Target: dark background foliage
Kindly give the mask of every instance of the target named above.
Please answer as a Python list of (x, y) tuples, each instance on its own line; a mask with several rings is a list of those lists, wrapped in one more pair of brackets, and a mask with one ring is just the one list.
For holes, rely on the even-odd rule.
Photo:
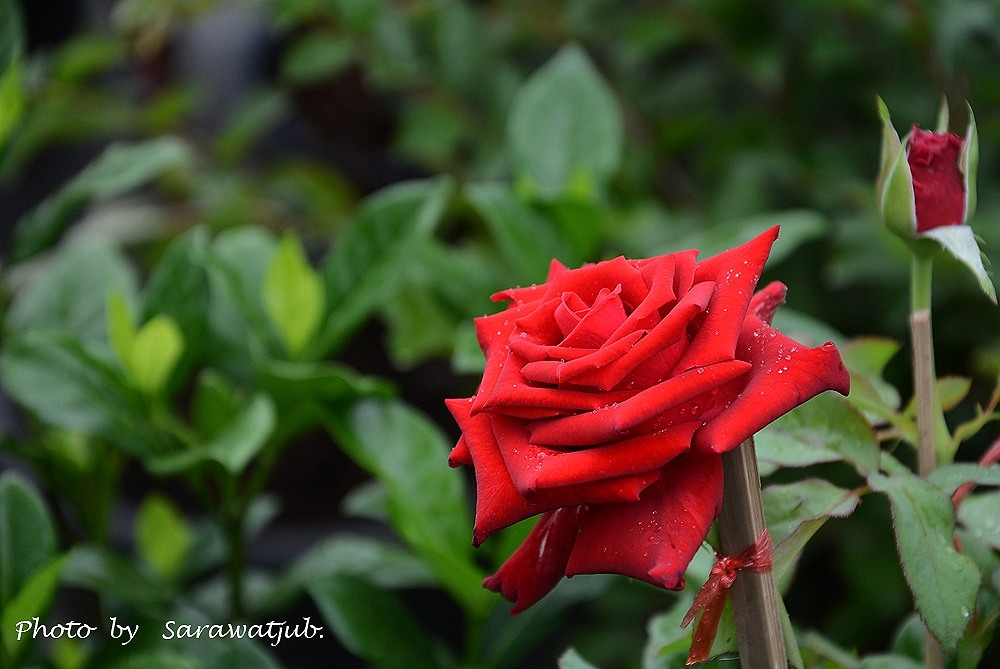
[[(286, 0), (226, 2), (208, 0), (22, 1), (26, 43), (20, 71), (24, 110), (0, 148), (0, 217), (5, 306), (12, 308), (51, 247), (75, 233), (126, 253), (142, 287), (155, 276), (171, 243), (198, 228), (211, 236), (255, 226), (275, 235), (292, 232), (314, 266), (343, 248), (341, 263), (375, 282), (356, 318), (304, 358), (344, 363), (356, 374), (382, 381), (452, 439), (458, 436), (442, 401), (474, 391), (479, 363), (471, 336), (471, 318), (496, 308), (486, 299), (493, 290), (543, 280), (549, 256), (574, 265), (623, 253), (637, 257), (697, 246), (709, 253), (734, 245), (765, 225), (782, 223), (782, 236), (765, 276), (789, 285), (786, 326), (809, 337), (879, 335), (906, 342), (907, 251), (879, 225), (872, 192), (881, 137), (875, 98), (885, 99), (901, 134), (913, 123), (932, 128), (943, 95), (951, 108), (954, 131), (965, 132), (967, 100), (976, 114), (981, 145), (978, 212), (971, 223), (991, 257), (1000, 246), (1000, 6), (988, 0), (860, 0), (611, 2)], [(870, 495), (850, 519), (825, 526), (805, 552), (786, 604), (796, 624), (863, 653), (884, 651), (912, 604), (894, 547), (887, 502)], [(321, 537), (347, 530), (386, 538), (386, 523), (342, 511), (350, 492), (379, 473), (349, 452), (350, 428), (320, 420), (292, 429), (263, 487), (281, 504), (268, 528), (249, 544), (246, 559), (254, 568), (283, 570)], [(603, 583), (605, 597), (577, 600), (572, 615), (541, 620), (535, 662), (547, 666), (570, 644), (601, 666), (638, 666), (647, 619), (672, 599), (641, 586)], [(971, 377), (973, 390), (952, 416), (968, 419), (992, 389), (1000, 356), (1000, 315), (956, 262), (939, 263), (934, 305), (939, 374)], [(368, 198), (399, 182), (448, 178), (434, 232), (390, 254), (376, 234), (347, 245)], [(8, 398), (2, 407), (0, 467), (33, 473), (60, 523), (60, 547), (68, 550), (86, 534), (31, 447), (47, 433), (45, 416)], [(610, 121), (597, 112), (559, 142), (559, 106), (545, 100), (521, 119), (529, 77), (564, 55), (595, 78), (615, 111)], [(206, 511), (186, 480), (159, 475), (141, 458), (124, 460), (107, 513), (109, 545), (129, 552), (134, 511), (152, 489), (168, 496), (191, 519)], [(237, 389), (259, 389), (223, 335), (213, 330), (169, 378), (168, 406), (187, 421), (202, 369), (218, 367)], [(459, 647), (464, 610), (427, 581), (406, 591), (406, 603), (430, 629)], [(286, 645), (275, 652), (289, 666), (349, 666), (351, 653), (329, 641)], [(110, 145), (134, 147), (104, 181), (81, 179)], [(889, 362), (885, 376), (909, 397), (906, 348)], [(960, 449), (958, 460), (976, 460), (996, 434), (988, 428)], [(75, 590), (58, 600), (64, 611), (88, 611), (88, 596)], [(813, 472), (850, 488), (850, 476), (837, 464)], [(277, 350), (281, 332), (259, 332), (264, 349)], [(232, 256), (262, 274), (266, 258), (240, 257)], [(575, 168), (562, 178), (546, 154)], [(294, 611), (319, 616), (310, 602), (299, 600)], [(372, 279), (365, 266), (391, 266)], [(351, 392), (370, 393), (351, 375)], [(487, 567), (500, 553), (474, 558)], [(326, 280), (328, 305), (337, 279)]]

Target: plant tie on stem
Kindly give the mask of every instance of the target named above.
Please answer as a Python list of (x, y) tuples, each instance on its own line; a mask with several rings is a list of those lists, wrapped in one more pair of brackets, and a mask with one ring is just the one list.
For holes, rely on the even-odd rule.
[(726, 556), (717, 554), (717, 559), (706, 582), (699, 591), (681, 624), (682, 629), (687, 627), (699, 612), (704, 612), (695, 628), (691, 649), (687, 661), (688, 666), (708, 659), (728, 593), (740, 571), (747, 570), (762, 573), (770, 572), (772, 565), (772, 539), (765, 529), (752, 544), (735, 556)]

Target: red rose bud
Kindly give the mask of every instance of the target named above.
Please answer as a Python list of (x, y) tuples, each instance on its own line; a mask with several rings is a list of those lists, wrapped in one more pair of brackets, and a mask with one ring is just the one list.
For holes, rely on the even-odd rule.
[(876, 186), (880, 213), (888, 228), (911, 244), (915, 254), (934, 253), (943, 248), (970, 269), (984, 292), (993, 302), (997, 301), (995, 288), (986, 270), (977, 240), (970, 227), (964, 224), (973, 216), (976, 203), (976, 175), (978, 160), (978, 136), (972, 109), (968, 109), (969, 121), (965, 137), (945, 132), (948, 124), (947, 104), (943, 105), (939, 118), (937, 132), (925, 131), (914, 125), (909, 134), (901, 141), (892, 125), (887, 106), (879, 99), (879, 111), (883, 126), (881, 165)]
[(887, 109), (880, 99), (879, 105), (883, 126), (882, 158), (878, 184), (879, 207), (883, 218), (890, 229), (905, 239), (917, 239), (934, 229), (964, 225), (975, 208), (975, 175), (978, 159), (977, 133), (970, 109), (970, 121), (965, 139), (954, 133), (943, 132), (948, 120), (947, 107), (942, 107), (938, 132), (925, 131), (915, 124), (902, 142), (892, 126)]
[(477, 335), (487, 360), (482, 382), (474, 397), (447, 401), (463, 434), (448, 460), (452, 466), (473, 466), (477, 492), (473, 543), (478, 545), (496, 531), (539, 514), (542, 518), (520, 547), (484, 585), (514, 602), (514, 613), (535, 604), (565, 576), (595, 573), (618, 573), (670, 589), (682, 589), (684, 572), (721, 508), (722, 485), (721, 453), (731, 450), (773, 420), (826, 389), (848, 392), (849, 377), (834, 345), (806, 348), (770, 326), (771, 317), (784, 299), (785, 287), (777, 282), (753, 293), (778, 231), (775, 227), (744, 245), (699, 262), (695, 250), (641, 260), (619, 258), (571, 270), (554, 261), (544, 285), (506, 290), (493, 297), (511, 302), (505, 311), (476, 320)]
[(951, 133), (937, 133), (923, 130), (914, 125), (907, 146), (907, 162), (910, 168), (914, 196), (917, 232), (921, 233), (934, 228), (964, 224), (965, 219), (965, 191), (964, 178), (959, 168), (959, 158), (963, 141), (958, 135)]

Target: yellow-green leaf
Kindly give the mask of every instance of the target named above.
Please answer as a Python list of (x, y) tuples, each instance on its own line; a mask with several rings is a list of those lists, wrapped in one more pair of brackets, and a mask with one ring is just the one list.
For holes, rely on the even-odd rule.
[(131, 377), (136, 386), (148, 395), (156, 395), (162, 391), (183, 352), (184, 346), (183, 336), (174, 320), (164, 315), (157, 315), (136, 332), (129, 358), (128, 366)]
[(169, 499), (157, 494), (151, 494), (144, 499), (137, 513), (135, 532), (136, 543), (140, 553), (156, 574), (168, 580), (177, 575), (192, 544), (192, 534), (188, 524), (174, 504)]
[(265, 309), (289, 354), (294, 357), (299, 356), (314, 336), (322, 318), (325, 304), (325, 296), (320, 278), (309, 264), (299, 239), (291, 234), (286, 234), (278, 246), (267, 270), (262, 290)]

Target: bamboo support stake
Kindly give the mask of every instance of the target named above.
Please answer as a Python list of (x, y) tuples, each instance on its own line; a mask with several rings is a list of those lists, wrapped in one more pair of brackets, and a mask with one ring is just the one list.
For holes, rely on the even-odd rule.
[[(783, 669), (788, 666), (775, 586), (772, 572), (759, 573), (747, 570), (739, 573), (730, 591), (737, 633), (741, 665), (744, 669)], [(725, 555), (736, 555), (753, 544), (766, 528), (763, 512), (760, 480), (753, 439), (751, 438), (732, 451), (723, 454), (724, 484), (723, 504), (719, 522), (722, 550)]]

